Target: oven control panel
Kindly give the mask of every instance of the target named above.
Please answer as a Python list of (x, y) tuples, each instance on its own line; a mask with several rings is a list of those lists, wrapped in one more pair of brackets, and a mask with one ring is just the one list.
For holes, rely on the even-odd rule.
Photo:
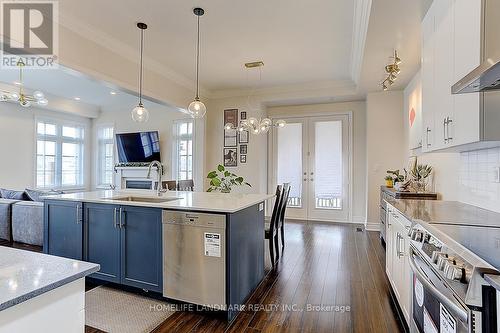
[(440, 275), (449, 280), (467, 284), (466, 264), (459, 256), (452, 252), (440, 241), (431, 234), (417, 225), (413, 227), (410, 235), (413, 246), (417, 248), (422, 254), (424, 254), (433, 265), (440, 273)]

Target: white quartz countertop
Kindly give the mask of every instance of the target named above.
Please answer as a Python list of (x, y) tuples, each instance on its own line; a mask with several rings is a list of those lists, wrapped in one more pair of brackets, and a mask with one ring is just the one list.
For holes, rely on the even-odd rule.
[[(87, 202), (137, 206), (146, 207), (153, 207), (165, 209), (186, 210), (228, 213), (233, 213), (260, 203), (274, 197), (274, 195), (266, 194), (248, 194), (226, 193), (176, 191), (169, 191), (164, 193), (159, 198), (155, 190), (131, 190), (107, 190), (56, 195), (52, 196), (47, 196), (46, 199), (50, 199)], [(139, 198), (142, 201), (127, 201), (129, 197)], [(155, 200), (168, 200), (160, 203)], [(155, 201), (147, 202), (148, 198)]]
[(25, 301), (69, 283), (93, 273), (99, 270), (100, 266), (96, 264), (63, 258), (55, 256), (23, 250), (0, 246), (0, 311)]

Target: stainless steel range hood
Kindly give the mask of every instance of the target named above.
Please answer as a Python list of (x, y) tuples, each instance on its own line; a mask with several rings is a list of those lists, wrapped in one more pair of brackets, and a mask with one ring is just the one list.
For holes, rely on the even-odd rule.
[[(496, 0), (482, 0), (481, 35), (481, 57), (482, 61), (481, 65), (476, 68), (452, 86), (451, 90), (452, 94), (458, 94), (474, 92), (480, 92), (494, 90), (500, 90), (500, 1)], [(465, 21), (461, 24), (467, 24)]]

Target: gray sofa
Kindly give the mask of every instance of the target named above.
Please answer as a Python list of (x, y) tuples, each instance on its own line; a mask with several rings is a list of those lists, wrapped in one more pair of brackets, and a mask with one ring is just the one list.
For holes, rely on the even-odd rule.
[(43, 197), (48, 195), (59, 194), (60, 192), (49, 191), (51, 192), (38, 191), (27, 189), (24, 191), (16, 191), (0, 189), (0, 239), (33, 245), (43, 246), (43, 228), (44, 208)]
[(12, 233), (13, 241), (28, 244), (42, 246), (43, 244), (43, 220), (44, 202), (24, 201), (13, 203), (12, 208)]
[(19, 202), (19, 200), (10, 199), (6, 199), (0, 198), (0, 239), (12, 241), (12, 205), (17, 202)]

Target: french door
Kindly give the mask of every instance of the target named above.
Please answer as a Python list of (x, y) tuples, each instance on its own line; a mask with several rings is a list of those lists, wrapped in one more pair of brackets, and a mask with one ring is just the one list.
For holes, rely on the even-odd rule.
[(287, 124), (284, 128), (278, 128), (273, 136), (273, 174), (274, 184), (291, 183), (291, 188), (287, 212), (287, 217), (300, 219), (330, 221), (348, 221), (350, 217), (349, 197), (349, 115), (344, 115), (297, 118), (286, 118)]

